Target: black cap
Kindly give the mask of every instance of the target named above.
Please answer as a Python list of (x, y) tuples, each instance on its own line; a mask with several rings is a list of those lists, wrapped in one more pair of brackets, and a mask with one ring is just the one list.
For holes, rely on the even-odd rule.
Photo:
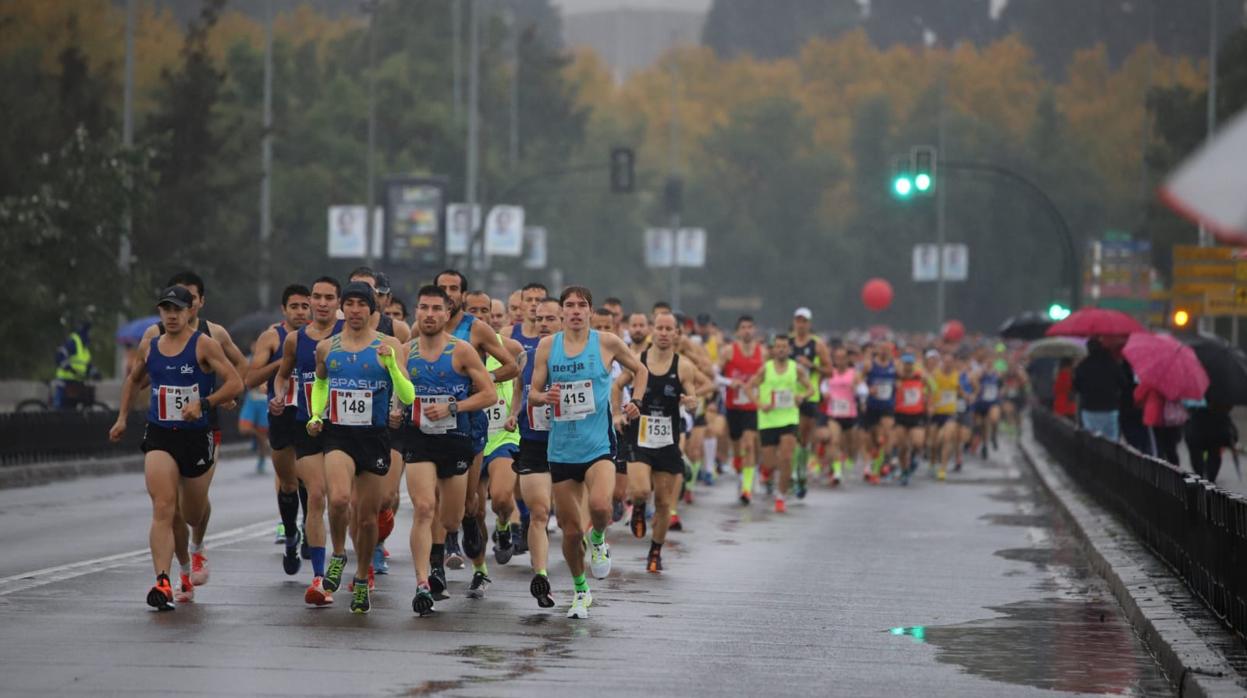
[(712, 320), (710, 315), (706, 313), (702, 313), (697, 315), (696, 320), (697, 324), (701, 325), (705, 325), (710, 324)]
[(391, 286), (388, 277), (385, 273), (378, 272), (375, 277), (375, 291), (379, 294), (389, 294), (391, 291)]
[(189, 290), (182, 286), (170, 286), (161, 292), (157, 302), (157, 306), (170, 304), (182, 309), (189, 308), (193, 302), (193, 298)]
[(363, 282), (355, 281), (347, 284), (343, 289), (341, 295), (341, 300), (344, 302), (351, 297), (362, 299), (368, 304), (372, 312), (376, 312), (376, 304), (375, 293), (372, 287)]

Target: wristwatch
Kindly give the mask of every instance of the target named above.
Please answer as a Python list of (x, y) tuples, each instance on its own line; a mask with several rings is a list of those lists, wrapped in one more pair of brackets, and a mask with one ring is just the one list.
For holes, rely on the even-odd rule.
[(201, 410), (201, 414), (206, 415), (208, 414), (212, 407), (208, 399), (206, 398), (201, 398), (200, 403)]
[(457, 416), (458, 410), (458, 406), (456, 401), (452, 401), (448, 403), (448, 409), (451, 416)]

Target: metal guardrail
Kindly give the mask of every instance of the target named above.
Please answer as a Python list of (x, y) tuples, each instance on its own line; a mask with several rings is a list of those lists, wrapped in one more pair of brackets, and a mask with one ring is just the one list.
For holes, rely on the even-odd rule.
[[(14, 465), (138, 454), (144, 433), (145, 415), (142, 411), (132, 412), (128, 422), (128, 427), (121, 441), (115, 444), (108, 440), (108, 432), (117, 415), (116, 411), (47, 411), (28, 413), (0, 413), (0, 467)], [(237, 430), (236, 413), (223, 413), (221, 422), (223, 443), (241, 440)]]
[(1100, 504), (1122, 519), (1158, 557), (1168, 564), (1189, 587), (1231, 630), (1247, 638), (1247, 498), (1222, 490), (1198, 476), (1118, 444), (1077, 429), (1073, 423), (1035, 406), (1031, 412), (1035, 437), (1071, 477)]

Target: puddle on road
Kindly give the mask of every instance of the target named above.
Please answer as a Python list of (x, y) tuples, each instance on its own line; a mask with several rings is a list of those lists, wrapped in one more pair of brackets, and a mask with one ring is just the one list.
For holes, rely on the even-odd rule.
[(888, 632), (936, 647), (938, 660), (991, 680), (1055, 690), (1108, 694), (1139, 695), (1172, 695), (1170, 684), (1142, 647), (1116, 605), (1110, 602), (1083, 602), (1049, 599), (989, 608), (1004, 616), (945, 626), (894, 627)]
[(982, 515), (980, 519), (988, 521), (992, 525), (1034, 527), (1047, 527), (1051, 525), (1050, 515), (1044, 514), (996, 513)]

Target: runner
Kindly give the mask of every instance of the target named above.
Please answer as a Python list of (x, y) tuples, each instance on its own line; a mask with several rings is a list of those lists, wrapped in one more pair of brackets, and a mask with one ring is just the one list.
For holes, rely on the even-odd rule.
[(977, 377), (978, 391), (974, 402), (975, 428), (980, 445), (982, 458), (987, 460), (989, 442), (993, 450), (998, 449), (997, 438), (997, 431), (1001, 410), (999, 403), (1002, 383), (1001, 368), (997, 365), (998, 361), (989, 357), (987, 350), (983, 349), (980, 355), (980, 370)]
[[(277, 501), (285, 547), (282, 566), (288, 576), (297, 574), (301, 566), (298, 548), (301, 538), (298, 516), (301, 498), (296, 467), (295, 443), (298, 427), (296, 421), (297, 408), (293, 401), (299, 390), (288, 385), (284, 394), (292, 398), (290, 404), (283, 404), (278, 412), (270, 416), (268, 437), (275, 474), (278, 482)], [(265, 330), (257, 339), (250, 366), (245, 379), (246, 387), (251, 390), (266, 384), (267, 404), (275, 398), (274, 380), (281, 364), (286, 338), (306, 325), (311, 311), (311, 290), (300, 284), (291, 284), (284, 289), (282, 295), (283, 321)], [(270, 410), (266, 403), (265, 414)], [(305, 516), (307, 507), (303, 505)]]
[(928, 409), (931, 404), (929, 383), (921, 370), (917, 368), (915, 354), (907, 352), (901, 355), (901, 368), (897, 379), (899, 396), (895, 406), (895, 431), (892, 440), (899, 446), (901, 453), (900, 480), (902, 485), (907, 485), (911, 476), (917, 468), (917, 456), (925, 446)]
[(749, 505), (751, 500), (758, 441), (757, 435), (758, 423), (757, 406), (745, 387), (761, 370), (764, 363), (763, 349), (754, 336), (755, 326), (753, 318), (747, 315), (738, 317), (735, 330), (737, 339), (722, 349), (720, 359), (722, 377), (720, 383), (726, 382), (726, 416), (734, 468), (741, 475), (739, 498), (742, 505)]
[(841, 484), (844, 463), (852, 464), (851, 458), (855, 457), (859, 450), (860, 430), (857, 426), (858, 415), (856, 389), (863, 381), (860, 373), (850, 361), (847, 349), (841, 345), (832, 352), (831, 366), (824, 374), (820, 392), (823, 399), (822, 407), (824, 415), (829, 418), (826, 428), (826, 451), (831, 460), (830, 485), (835, 488)]
[[(473, 457), (471, 414), (494, 403), (496, 399), (494, 383), (471, 344), (445, 332), (454, 302), (444, 290), (433, 284), (420, 288), (416, 307), (417, 337), (408, 346), (407, 370), (414, 384), (416, 393), (406, 445), (407, 485), (414, 511), (411, 532), (411, 550), (417, 578), (417, 592), (412, 602), (413, 611), (423, 616), (433, 612), (434, 601), (446, 598), (442, 543), (435, 544), (438, 529), (455, 533), (464, 519), (469, 482), (468, 473)], [(434, 518), (441, 523), (434, 527)]]
[(808, 372), (811, 390), (807, 398), (799, 405), (800, 415), (793, 465), (798, 500), (805, 497), (807, 472), (811, 460), (815, 460), (815, 471), (819, 471), (822, 465), (813, 447), (816, 430), (827, 426), (827, 418), (819, 408), (821, 397), (819, 389), (822, 369), (830, 365), (831, 359), (827, 344), (811, 333), (812, 311), (805, 306), (795, 310), (792, 322), (791, 351), (793, 360)]
[(889, 475), (891, 464), (884, 464), (891, 458), (895, 443), (895, 390), (898, 371), (894, 357), (892, 343), (885, 341), (877, 344), (867, 359), (867, 367), (865, 371), (865, 386), (868, 392), (865, 402), (865, 410), (861, 425), (868, 435), (871, 461), (864, 474), (865, 480), (873, 484), (878, 484), (881, 477)]
[[(311, 416), (305, 430), (314, 438), (323, 434), (325, 480), (329, 499), (330, 525), (336, 551), (349, 526), (354, 534), (354, 548), (357, 552), (356, 570), (351, 584), (352, 598), (350, 610), (358, 615), (369, 613), (373, 569), (369, 553), (375, 549), (378, 533), (378, 516), (385, 493), (385, 477), (391, 468), (388, 420), (392, 394), (408, 405), (413, 401), (413, 387), (399, 364), (406, 359), (399, 341), (368, 327), (377, 311), (376, 293), (370, 285), (356, 280), (342, 290), (343, 331), (319, 342), (315, 350), (316, 370), (311, 392)], [(328, 409), (329, 424), (324, 424), (321, 415)]]
[(972, 408), (975, 397), (978, 391), (978, 385), (973, 373), (965, 356), (958, 352), (956, 356), (956, 368), (959, 373), (958, 418), (957, 446), (955, 450), (954, 472), (960, 472), (963, 466), (963, 454), (970, 446), (974, 437), (975, 413)]
[(488, 318), (488, 321), (491, 327), (496, 333), (500, 333), (509, 325), (508, 321), (509, 317), (506, 305), (500, 299), (494, 298), (491, 302)]
[(401, 299), (396, 296), (391, 296), (389, 303), (383, 313), (393, 320), (402, 321), (406, 321), (408, 310), (406, 303)]
[(513, 325), (523, 322), (526, 315), (526, 307), (522, 295), (522, 291), (514, 291), (508, 298), (507, 304), (508, 324)]
[(316, 377), (316, 348), (319, 343), (341, 331), (344, 322), (335, 318), (339, 307), (340, 284), (335, 278), (325, 276), (315, 280), (311, 287), (311, 322), (297, 331), (287, 334), (281, 352), (281, 361), (274, 383), (274, 397), (270, 402), (270, 414), (279, 414), (292, 404), (296, 407), (294, 449), (296, 458), (295, 469), (307, 492), (304, 538), (308, 543), (314, 578), (304, 594), (305, 604), (320, 607), (333, 603), (332, 593), (339, 588), (341, 575), (346, 563), (345, 536), (334, 538), (333, 555), (326, 571), (326, 541), (325, 516), (327, 501), (323, 441), (320, 436), (309, 433), (306, 426), (311, 417), (311, 393)]
[[(629, 495), (632, 502), (631, 529), (635, 537), (644, 538), (646, 531), (645, 514), (651, 492), (654, 496), (655, 516), (646, 570), (658, 574), (663, 568), (661, 553), (670, 520), (664, 513), (674, 511), (684, 464), (677, 437), (681, 406), (695, 409), (699, 394), (713, 394), (714, 382), (703, 380), (695, 367), (673, 351), (678, 337), (674, 315), (666, 314), (655, 319), (652, 346), (641, 354), (640, 363), (646, 366), (649, 376), (638, 419), (632, 420), (622, 413), (614, 417), (617, 429), (624, 431), (636, 454), (629, 464), (627, 476)], [(618, 396), (624, 387), (633, 383), (634, 375), (625, 368), (614, 382), (613, 395)], [(617, 398), (611, 404), (621, 404)]]
[[(190, 554), (185, 547), (186, 527), (176, 525), (175, 516), (180, 510), (185, 521), (207, 523), (208, 490), (214, 471), (216, 449), (207, 414), (214, 407), (235, 399), (244, 391), (242, 381), (217, 341), (189, 327), (195, 298), (185, 287), (171, 286), (160, 294), (157, 305), (164, 333), (142, 344), (137, 359), (123, 384), (117, 420), (109, 431), (110, 440), (117, 443), (124, 433), (132, 402), (145, 381), (150, 378), (151, 394), (143, 443), (146, 485), (152, 501), (153, 515), (149, 538), (156, 583), (147, 593), (147, 604), (158, 610), (172, 610), (174, 602), (190, 602), (194, 595)], [(175, 551), (181, 568), (179, 590), (175, 596), (168, 573)], [(216, 376), (222, 379), (221, 387), (212, 391)], [(203, 524), (192, 524), (192, 535)]]
[(506, 429), (516, 424), (521, 435), (518, 456), (512, 467), (518, 476), (521, 496), (528, 514), (521, 513), (521, 532), (527, 544), (534, 576), (530, 584), (530, 592), (542, 609), (554, 607), (547, 571), (549, 543), (547, 525), (550, 519), (552, 480), (547, 454), (551, 409), (549, 405), (537, 405), (529, 402), (537, 348), (542, 339), (561, 331), (561, 305), (556, 298), (546, 298), (537, 302), (532, 310), (533, 335), (529, 335), (521, 328), (516, 329), (516, 339), (525, 350), (522, 377), (514, 384), (512, 402), (519, 407), (508, 420)]
[[(628, 498), (628, 478), (629, 462), (633, 461), (633, 448), (616, 424), (616, 434), (617, 446), (614, 460), (616, 468), (615, 485), (612, 497), (612, 523), (620, 521), (626, 513), (625, 503)], [(618, 334), (615, 330), (614, 314), (605, 307), (594, 308), (590, 321), (590, 328), (600, 333)], [(613, 393), (611, 404), (621, 409), (631, 398), (627, 391), (622, 391), (617, 395)], [(613, 383), (623, 371), (618, 361), (612, 361), (610, 375)], [(619, 410), (612, 408), (613, 413)]]
[(651, 326), (649, 317), (643, 313), (633, 313), (629, 316), (628, 325), (628, 333), (629, 345), (639, 356), (639, 352), (648, 347), (650, 340)]
[[(611, 422), (609, 365), (617, 359), (622, 367), (633, 372), (633, 400), (625, 410), (631, 419), (639, 417), (639, 401), (646, 393), (647, 370), (617, 336), (592, 331), (587, 324), (592, 310), (592, 294), (586, 287), (570, 286), (559, 296), (564, 315), (564, 331), (541, 340), (536, 353), (530, 401), (537, 406), (549, 404), (553, 409), (548, 456), (562, 536), (563, 554), (574, 580), (575, 594), (567, 617), (585, 619), (593, 599), (584, 572), (584, 534), (588, 535), (592, 571), (599, 580), (609, 574), (611, 563), (605, 532), (611, 518), (611, 497), (614, 486), (615, 437)], [(582, 520), (579, 503), (587, 495), (591, 525)]]
[(793, 477), (792, 458), (797, 442), (797, 431), (800, 419), (799, 405), (810, 391), (809, 376), (805, 368), (790, 359), (792, 352), (791, 342), (787, 335), (779, 334), (773, 338), (770, 349), (771, 357), (747, 384), (747, 389), (758, 408), (757, 417), (764, 478), (772, 477), (776, 471), (779, 475), (779, 489), (775, 499), (775, 512), (786, 513), (785, 497), (791, 489)]

